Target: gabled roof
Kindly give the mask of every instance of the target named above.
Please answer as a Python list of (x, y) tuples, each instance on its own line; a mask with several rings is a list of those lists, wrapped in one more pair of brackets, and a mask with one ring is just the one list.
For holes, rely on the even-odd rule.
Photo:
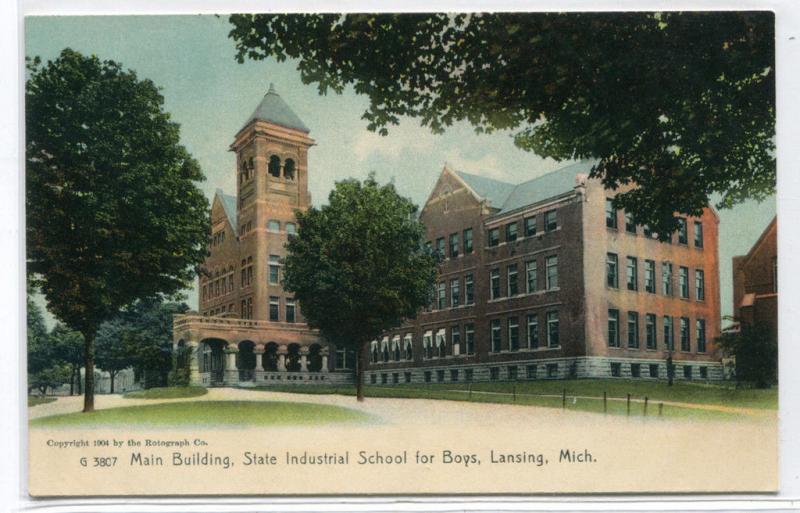
[(746, 255), (734, 257), (735, 258), (742, 258), (744, 259), (740, 266), (747, 265), (754, 255), (770, 235), (772, 233), (777, 229), (777, 214), (764, 229), (757, 240), (750, 249)]
[(298, 130), (306, 133), (310, 132), (308, 128), (277, 93), (272, 83), (270, 87), (258, 106), (242, 127), (243, 129), (255, 120), (265, 121), (288, 128)]
[(454, 171), (480, 198), (488, 200), (493, 208), (498, 209), (497, 214), (502, 214), (572, 191), (576, 184), (575, 179), (578, 174), (589, 174), (595, 161), (584, 160), (561, 168), (517, 185), (459, 171)]
[(225, 194), (221, 189), (217, 188), (215, 196), (219, 198), (234, 234), (238, 235), (238, 231), (236, 209), (236, 198), (237, 197)]

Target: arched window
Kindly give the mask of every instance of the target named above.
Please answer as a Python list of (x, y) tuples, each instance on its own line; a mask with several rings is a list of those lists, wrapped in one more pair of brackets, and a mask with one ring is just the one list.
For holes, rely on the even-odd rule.
[(372, 362), (375, 363), (378, 361), (378, 342), (374, 339), (370, 344), (370, 353)]
[(295, 180), (295, 163), (293, 159), (286, 159), (284, 165), (284, 178), (288, 180)]
[(278, 178), (280, 177), (280, 159), (277, 155), (272, 155), (269, 160), (268, 169), (268, 173), (272, 176)]
[(423, 354), (425, 358), (429, 359), (433, 357), (432, 344), (432, 331), (426, 331), (423, 337)]
[(401, 357), (400, 344), (400, 335), (395, 335), (392, 340), (392, 356), (395, 361), (400, 361)]
[(445, 330), (441, 328), (436, 334), (436, 340), (435, 338), (436, 346), (436, 353), (437, 357), (442, 358), (446, 355), (446, 347)]
[(404, 351), (406, 360), (412, 360), (413, 356), (413, 337), (409, 332), (404, 338)]
[(384, 337), (381, 341), (381, 353), (382, 361), (384, 362), (388, 362), (389, 360), (389, 344), (388, 337)]

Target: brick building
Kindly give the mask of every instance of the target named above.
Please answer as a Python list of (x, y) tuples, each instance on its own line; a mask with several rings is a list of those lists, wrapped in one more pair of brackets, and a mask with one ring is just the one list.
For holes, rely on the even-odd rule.
[(599, 180), (587, 178), (592, 164), (583, 161), (517, 185), (455, 171), (446, 165), (420, 214), (430, 242), (442, 257), (432, 306), (401, 327), (372, 342), (368, 383), (441, 382), (583, 377), (621, 377), (667, 379), (666, 358), (673, 357), (676, 379), (721, 379), (722, 368), (712, 343), (720, 328), (717, 214), (708, 207), (700, 217), (684, 219), (670, 242), (662, 243), (611, 205), (612, 194), (605, 190)]
[(199, 282), (199, 311), (174, 317), (173, 332), (175, 349), (190, 348), (192, 353), (188, 359), (192, 383), (206, 385), (226, 384), (323, 383), (351, 381), (352, 372), (336, 372), (353, 366), (344, 353), (333, 353), (324, 341), (305, 324), (299, 304), (280, 285), (281, 261), (285, 254), (284, 244), (296, 229), (295, 212), (309, 208), (307, 152), (315, 143), (309, 136), (309, 130), (270, 85), (269, 91), (236, 135), (229, 149), (236, 154), (237, 195), (226, 195), (219, 189), (212, 202), (211, 223), (211, 243)]
[(777, 216), (768, 225), (747, 254), (733, 257), (733, 303), (735, 311), (734, 316), (738, 322), (753, 325), (757, 324), (766, 327), (770, 332), (770, 336), (777, 337), (778, 322), (777, 307), (778, 300), (777, 277)]

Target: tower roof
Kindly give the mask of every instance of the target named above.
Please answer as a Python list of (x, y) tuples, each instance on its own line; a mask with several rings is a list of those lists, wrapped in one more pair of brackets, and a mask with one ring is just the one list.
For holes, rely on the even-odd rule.
[(275, 89), (274, 84), (270, 84), (269, 90), (265, 95), (258, 106), (242, 127), (242, 130), (251, 123), (256, 120), (264, 121), (306, 133), (310, 132), (308, 128), (277, 93)]

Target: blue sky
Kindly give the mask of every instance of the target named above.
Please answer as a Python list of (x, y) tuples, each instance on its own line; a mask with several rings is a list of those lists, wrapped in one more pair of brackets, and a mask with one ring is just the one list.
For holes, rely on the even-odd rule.
[[(309, 153), (310, 190), (315, 205), (324, 202), (335, 181), (348, 177), (364, 178), (372, 170), (380, 181), (394, 180), (399, 191), (419, 204), (424, 202), (445, 162), (458, 169), (514, 183), (526, 180), (565, 165), (519, 150), (513, 144), (511, 131), (478, 136), (467, 123), (457, 124), (442, 135), (433, 135), (414, 120), (404, 120), (384, 138), (368, 131), (361, 116), (367, 105), (366, 99), (348, 91), (341, 95), (319, 96), (315, 87), (302, 85), (295, 63), (273, 61), (237, 63), (226, 16), (162, 16), (29, 17), (25, 23), (25, 55), (53, 59), (65, 47), (117, 61), (161, 87), (166, 109), (181, 126), (181, 141), (200, 163), (207, 179), (201, 186), (210, 199), (217, 187), (234, 193), (234, 155), (227, 150), (234, 136), (257, 105), (271, 83), (309, 128), (317, 144)], [(722, 314), (732, 314), (731, 257), (746, 253), (775, 214), (775, 197), (760, 204), (751, 202), (720, 212), (720, 265)], [(190, 290), (189, 303), (193, 309), (197, 306), (196, 294)]]

